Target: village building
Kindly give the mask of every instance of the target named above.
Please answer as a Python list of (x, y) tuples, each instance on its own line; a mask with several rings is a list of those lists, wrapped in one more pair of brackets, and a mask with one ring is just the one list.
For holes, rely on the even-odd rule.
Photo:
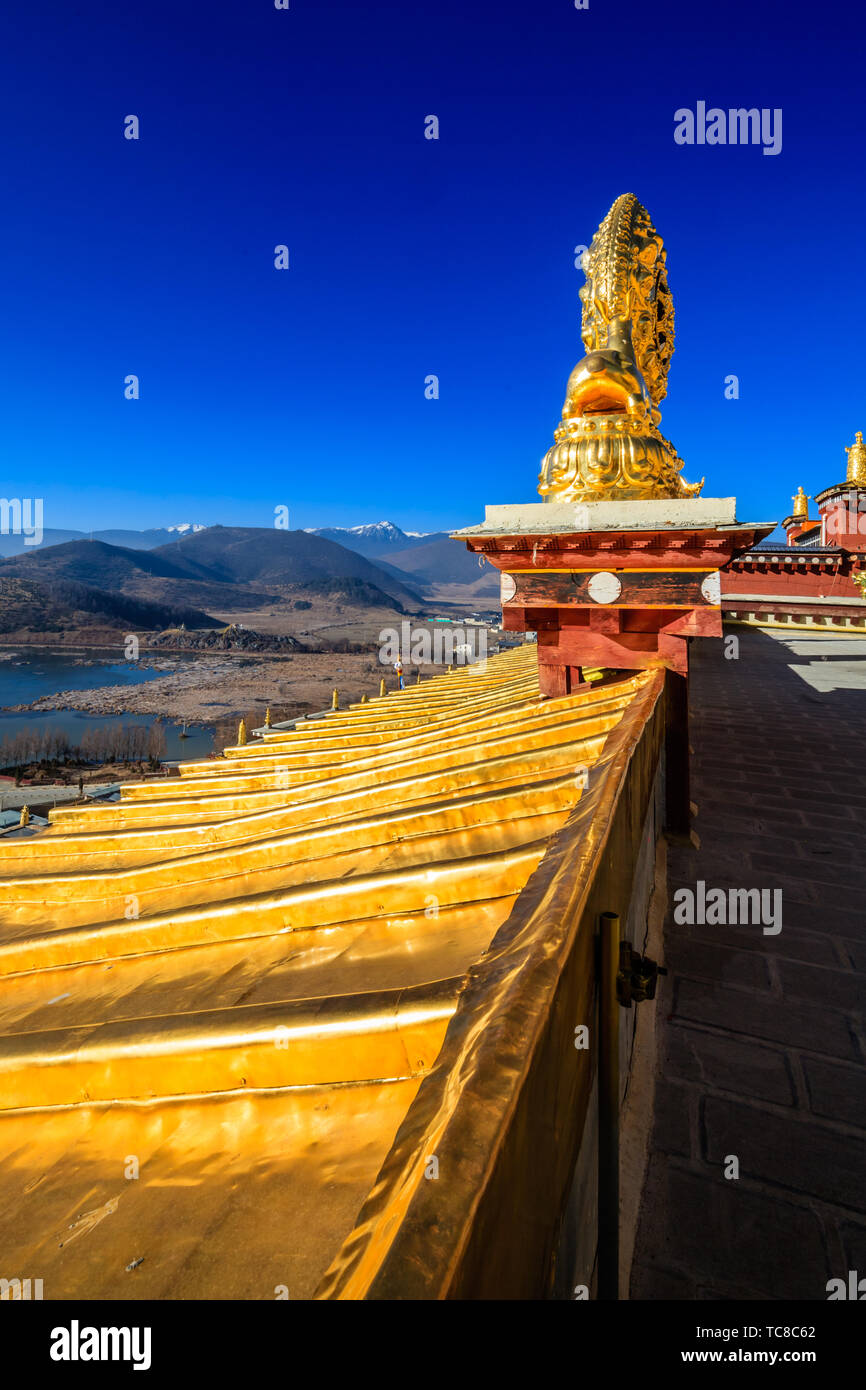
[(819, 515), (809, 517), (809, 499), (801, 485), (793, 499), (793, 510), (780, 522), (786, 534), (786, 544), (760, 542), (732, 560), (722, 573), (722, 603), (725, 619), (766, 626), (866, 631), (866, 450), (860, 430), (846, 450), (848, 460), (845, 480), (821, 489), (813, 498)]

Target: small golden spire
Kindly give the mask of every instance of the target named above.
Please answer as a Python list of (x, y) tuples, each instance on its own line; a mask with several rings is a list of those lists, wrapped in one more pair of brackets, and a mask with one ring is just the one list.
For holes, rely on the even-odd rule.
[(241, 718), (238, 729), (237, 744), (239, 746), (246, 745), (248, 740), (246, 724), (244, 718)]
[(271, 728), (271, 711), (269, 705), (266, 709), (264, 723), (266, 728)]
[(367, 703), (368, 701), (368, 697), (366, 693), (364, 693), (361, 698), (361, 703)]
[(421, 671), (419, 666), (417, 673), (416, 680), (416, 684), (421, 684)]
[(30, 824), (30, 812), (28, 807), (25, 804), (21, 809), (19, 825), (24, 828)]
[(386, 693), (386, 683), (384, 677), (380, 680), (379, 698), (384, 697)]
[(792, 496), (792, 500), (794, 504), (792, 515), (796, 518), (808, 519), (808, 503), (811, 497), (806, 495), (802, 486), (800, 484), (797, 494)]
[(334, 688), (332, 696), (332, 710), (339, 710), (339, 693), (337, 688)]
[(846, 451), (848, 455), (847, 476), (847, 482), (866, 486), (866, 446), (863, 441), (863, 431), (857, 431), (855, 435), (855, 443), (851, 446), (846, 446)]

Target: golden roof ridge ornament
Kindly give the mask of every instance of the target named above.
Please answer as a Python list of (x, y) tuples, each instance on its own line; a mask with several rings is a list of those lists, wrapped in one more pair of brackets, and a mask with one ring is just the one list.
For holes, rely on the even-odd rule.
[(792, 517), (799, 518), (808, 519), (808, 503), (810, 499), (810, 495), (805, 494), (803, 486), (799, 485), (797, 494), (792, 495), (793, 506)]
[(674, 342), (673, 300), (668, 286), (664, 245), (647, 212), (634, 195), (628, 192), (617, 199), (599, 227), (584, 258), (586, 281), (579, 294), (583, 303), (582, 336), (587, 355), (572, 370), (554, 445), (545, 455), (539, 477), (539, 493), (548, 503), (697, 497), (704, 483), (688, 484), (679, 476), (684, 463), (658, 429)]
[(847, 473), (846, 482), (866, 486), (866, 446), (863, 441), (863, 431), (857, 431), (855, 435), (855, 443), (845, 449), (848, 456)]

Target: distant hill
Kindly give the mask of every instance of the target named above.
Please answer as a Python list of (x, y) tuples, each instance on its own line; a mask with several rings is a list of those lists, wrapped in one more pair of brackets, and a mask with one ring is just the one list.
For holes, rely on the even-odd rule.
[(352, 577), (346, 578), (321, 579), (310, 581), (298, 587), (298, 595), (325, 598), (336, 603), (348, 604), (364, 608), (381, 608), (394, 607), (400, 612), (406, 611), (398, 599), (384, 593), (382, 589), (362, 579)]
[[(73, 581), (151, 602), (176, 607), (193, 607), (207, 612), (210, 607), (223, 608), (231, 606), (232, 596), (223, 579), (214, 579), (206, 567), (196, 566), (187, 559), (181, 565), (173, 563), (171, 557), (179, 548), (179, 541), (155, 550), (130, 549), (97, 541), (79, 540), (18, 555), (0, 562), (0, 576), (15, 574), (23, 578)], [(272, 602), (272, 595), (245, 589), (243, 597), (246, 610), (266, 606)]]
[(435, 539), (425, 544), (389, 555), (389, 564), (406, 573), (408, 583), (413, 580), (427, 588), (451, 587), (455, 585), (466, 586), (466, 598), (499, 598), (500, 588), (499, 573), (486, 562), (479, 566), (479, 557), (467, 550), (463, 542), (445, 537)]
[(214, 582), (286, 586), (306, 585), (315, 581), (355, 579), (366, 582), (412, 611), (420, 605), (418, 595), (411, 581), (402, 582), (360, 555), (337, 543), (306, 531), (284, 531), (273, 528), (234, 528), (215, 526), (151, 553), (180, 569), (187, 567), (191, 578), (209, 577)]
[(499, 575), (489, 564), (479, 565), (477, 556), (470, 553), (462, 542), (452, 540), (447, 532), (406, 533), (392, 523), (384, 522), (344, 529), (322, 528), (308, 533), (336, 541), (345, 547), (375, 558), (378, 567), (388, 574), (412, 587), (419, 587), (428, 599), (444, 595), (453, 601), (470, 602), (498, 601), (500, 592)]
[[(121, 589), (135, 575), (187, 579), (189, 575), (189, 566), (179, 567), (159, 551), (133, 549), (95, 540), (74, 540), (45, 548), (37, 548), (7, 560), (0, 570), (0, 574), (14, 572), (24, 575), (42, 574), (78, 580), (104, 588)], [(169, 553), (173, 547), (164, 547)]]
[(414, 583), (397, 572), (387, 573), (363, 557), (335, 543), (303, 532), (286, 532), (268, 528), (213, 528), (195, 532), (152, 550), (131, 549), (95, 541), (73, 541), (0, 560), (0, 576), (50, 584), (75, 584), (174, 611), (194, 609), (202, 614), (243, 612), (245, 624), (255, 625), (255, 611), (282, 605), (290, 594), (305, 594), (313, 585), (317, 597), (340, 599), (359, 608), (391, 608), (412, 613), (422, 605)]
[(405, 532), (391, 522), (383, 521), (349, 528), (307, 528), (306, 533), (333, 541), (368, 558), (379, 559), (386, 557), (390, 560), (393, 552), (402, 551), (445, 536), (445, 532), (427, 533)]
[(182, 523), (175, 526), (148, 529), (141, 531), (118, 528), (88, 532), (66, 529), (48, 528), (44, 530), (41, 544), (37, 546), (26, 544), (24, 535), (5, 535), (0, 532), (0, 558), (32, 553), (75, 540), (94, 540), (131, 549), (148, 550), (179, 539), (185, 535), (205, 528), (198, 523)]
[(67, 628), (114, 627), (126, 632), (155, 631), (184, 624), (189, 628), (211, 628), (220, 624), (206, 613), (188, 607), (147, 602), (116, 593), (110, 593), (72, 580), (51, 578), (38, 580), (23, 579), (0, 571), (0, 633), (10, 633), (28, 629), (40, 632), (56, 632)]

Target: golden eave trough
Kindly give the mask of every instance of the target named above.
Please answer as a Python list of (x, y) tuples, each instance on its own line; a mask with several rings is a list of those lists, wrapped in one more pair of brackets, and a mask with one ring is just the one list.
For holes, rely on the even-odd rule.
[[(542, 1044), (563, 979), (583, 999), (593, 984), (583, 922), (626, 805), (637, 844), (657, 755), (660, 677), (644, 672), (564, 699), (540, 700), (534, 649), (522, 649), (331, 716), (316, 725), (230, 749), (223, 761), (185, 765), (170, 783), (127, 786), (114, 806), (58, 809), (45, 835), (5, 842), (0, 853), (0, 1239), (8, 1274), (43, 1278), (45, 1298), (274, 1298), (277, 1285), (297, 1296), (442, 1296), (473, 1287), (466, 1259), (493, 1174), (512, 1162), (513, 1125), (536, 1084)], [(438, 1226), (418, 1284), (415, 1243), (438, 1202)], [(447, 1184), (424, 1182), (421, 1159), (432, 1152), (456, 1167)], [(572, 1049), (562, 1075), (579, 1100), (587, 1081), (569, 1070), (589, 1063)], [(467, 1153), (491, 1171), (473, 1197)], [(580, 1105), (557, 1120), (567, 1149)], [(628, 891), (627, 876), (603, 889), (613, 899)], [(440, 1250), (446, 1227), (458, 1245)]]

